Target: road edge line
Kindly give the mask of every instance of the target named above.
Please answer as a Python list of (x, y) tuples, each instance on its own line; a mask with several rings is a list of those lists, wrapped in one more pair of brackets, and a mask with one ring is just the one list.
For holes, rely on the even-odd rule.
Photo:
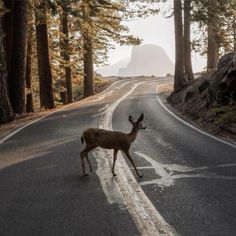
[(160, 84), (162, 85), (157, 84), (156, 91), (156, 97), (159, 103), (163, 109), (178, 120), (182, 123), (198, 132), (211, 138), (219, 142), (224, 143), (224, 144), (236, 149), (236, 144), (232, 143), (220, 138), (209, 133), (195, 126), (184, 120), (179, 116), (177, 115), (168, 108), (164, 104), (160, 98), (158, 94), (158, 89), (166, 84)]
[[(86, 98), (79, 101), (63, 106), (63, 107), (53, 111), (48, 114), (45, 115), (24, 125), (16, 129), (8, 134), (4, 137), (0, 139), (0, 144), (2, 144), (6, 141), (25, 128), (39, 121), (56, 113), (57, 112), (59, 112), (74, 105), (79, 105), (81, 103), (82, 105), (87, 103), (91, 101), (86, 101)], [(117, 83), (121, 81), (122, 80), (119, 80), (112, 83), (112, 84), (103, 91), (93, 96), (89, 97), (89, 99), (103, 94), (104, 93)]]

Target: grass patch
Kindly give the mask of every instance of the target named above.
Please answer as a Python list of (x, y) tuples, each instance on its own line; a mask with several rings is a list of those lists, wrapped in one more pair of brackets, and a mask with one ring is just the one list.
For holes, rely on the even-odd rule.
[(220, 106), (212, 108), (212, 111), (216, 114), (223, 114), (231, 111), (232, 110), (232, 106)]
[(213, 111), (216, 115), (215, 122), (217, 125), (222, 124), (231, 124), (236, 123), (236, 107), (228, 106), (223, 106), (219, 107), (213, 108)]

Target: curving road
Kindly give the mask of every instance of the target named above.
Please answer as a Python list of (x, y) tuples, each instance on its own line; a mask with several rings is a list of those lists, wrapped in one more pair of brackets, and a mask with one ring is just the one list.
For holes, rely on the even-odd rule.
[[(163, 99), (156, 94), (156, 87), (170, 81), (164, 78), (154, 79), (148, 79), (142, 78), (115, 82), (109, 89), (100, 94), (72, 105), (24, 128), (0, 144), (0, 226), (0, 235), (141, 235), (172, 235), (201, 236), (208, 235), (221, 236), (236, 235), (236, 146), (211, 137), (189, 126), (169, 112), (169, 108)], [(137, 118), (142, 111), (145, 116), (144, 122), (148, 127), (145, 131), (141, 131), (132, 147), (131, 153), (144, 177), (138, 180), (132, 175), (133, 169), (127, 167), (131, 165), (125, 162), (120, 153), (116, 168), (117, 178), (112, 178), (110, 170), (111, 152), (97, 149), (90, 153), (90, 158), (96, 172), (87, 177), (83, 177), (81, 173), (79, 154), (82, 148), (80, 141), (80, 135), (85, 128), (96, 127), (119, 130), (127, 132), (131, 129), (127, 118), (130, 113)]]

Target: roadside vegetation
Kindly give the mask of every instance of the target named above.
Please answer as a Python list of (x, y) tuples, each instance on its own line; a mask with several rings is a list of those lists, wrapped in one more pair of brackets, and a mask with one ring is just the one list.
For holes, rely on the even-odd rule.
[(38, 107), (44, 110), (53, 109), (59, 103), (68, 104), (82, 97), (87, 97), (93, 95), (98, 90), (108, 83), (100, 79), (95, 79), (97, 76), (94, 71), (94, 66), (105, 63), (108, 55), (108, 50), (113, 47), (114, 42), (124, 45), (136, 45), (140, 43), (140, 39), (130, 34), (128, 29), (122, 21), (155, 13), (158, 11), (154, 3), (150, 9), (146, 6), (153, 1), (147, 0), (134, 1), (80, 0), (23, 0), (19, 1), (9, 0), (0, 0), (0, 105), (0, 124), (11, 121), (15, 118), (27, 113), (36, 111)]
[(197, 122), (202, 127), (206, 129), (212, 133), (236, 140), (236, 110), (235, 97), (236, 99), (235, 86), (236, 74), (234, 58), (236, 57), (236, 53), (229, 53), (222, 57), (217, 65), (217, 68), (209, 72), (202, 75), (198, 78), (188, 83), (186, 87), (171, 94), (168, 99), (171, 104), (189, 118)]
[[(196, 121), (199, 125), (213, 133), (218, 135), (229, 136), (235, 140), (236, 134), (236, 2), (228, 0), (224, 1), (204, 0), (197, 1), (191, 0), (180, 1), (175, 0), (174, 9), (176, 37), (176, 66), (174, 80), (174, 91), (169, 98), (171, 104), (190, 118)], [(207, 63), (205, 69), (201, 74), (194, 79), (191, 63), (191, 49), (207, 57)], [(190, 35), (189, 27), (191, 26), (196, 30), (191, 42)], [(183, 2), (184, 6), (180, 6)]]
[[(208, 86), (203, 93), (215, 101), (208, 105), (198, 105), (216, 116), (213, 122), (223, 129), (231, 131), (235, 128), (229, 128), (227, 124), (234, 126), (235, 98), (236, 89), (235, 80), (236, 61), (234, 52), (236, 51), (236, 0), (139, 0), (125, 1), (111, 0), (23, 0), (19, 1), (9, 0), (0, 0), (0, 124), (6, 123), (13, 120), (17, 117), (40, 110), (48, 110), (53, 109), (59, 104), (67, 104), (92, 95), (109, 85), (109, 81), (102, 80), (94, 71), (94, 66), (106, 63), (109, 49), (113, 48), (114, 42), (123, 45), (137, 45), (141, 43), (140, 39), (129, 33), (129, 29), (124, 23), (125, 21), (160, 13), (174, 18), (175, 34), (175, 59), (174, 92), (169, 100), (178, 107), (190, 107), (184, 111), (187, 113), (193, 110), (197, 119), (206, 120), (206, 113), (202, 113), (197, 108), (194, 98), (197, 92), (192, 95), (190, 91), (199, 86)], [(193, 73), (191, 58), (193, 50), (205, 56), (207, 60), (205, 72), (198, 81)], [(227, 66), (218, 64), (220, 57), (232, 51), (230, 61), (226, 61)], [(218, 69), (225, 72), (218, 75), (216, 80), (214, 76)]]

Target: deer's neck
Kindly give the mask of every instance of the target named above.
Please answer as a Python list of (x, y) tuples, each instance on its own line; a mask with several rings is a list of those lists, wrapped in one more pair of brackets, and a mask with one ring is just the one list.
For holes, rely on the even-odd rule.
[(138, 129), (134, 128), (133, 128), (129, 134), (130, 138), (131, 138), (131, 142), (133, 142), (136, 138), (138, 133)]

